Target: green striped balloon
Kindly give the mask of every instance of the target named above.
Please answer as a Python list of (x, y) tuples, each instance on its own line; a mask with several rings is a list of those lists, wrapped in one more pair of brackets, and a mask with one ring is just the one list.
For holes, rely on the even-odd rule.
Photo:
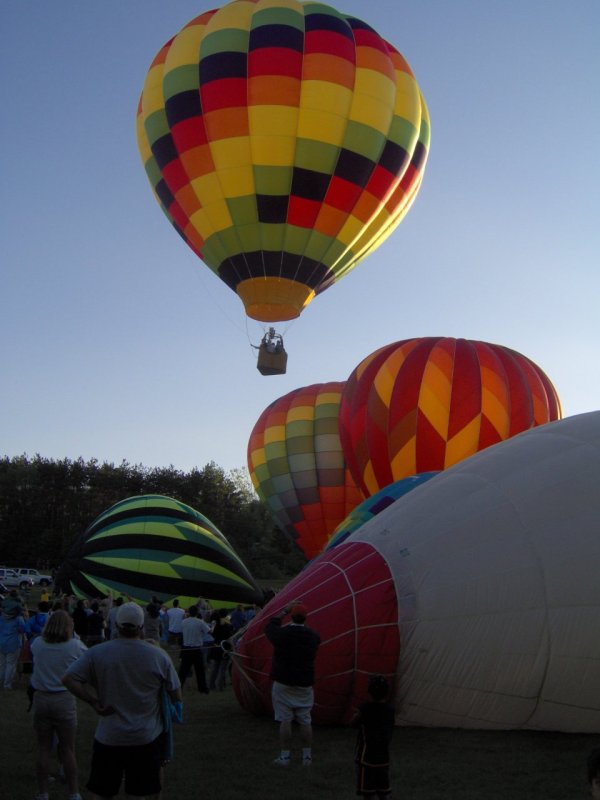
[(155, 595), (165, 603), (177, 598), (184, 608), (195, 603), (201, 596), (217, 607), (232, 604), (252, 604), (262, 602), (262, 593), (246, 567), (223, 534), (202, 514), (180, 501), (162, 495), (143, 495), (121, 501), (99, 516), (75, 542), (56, 581), (79, 597), (100, 597), (110, 593), (127, 595), (138, 602), (148, 602)]

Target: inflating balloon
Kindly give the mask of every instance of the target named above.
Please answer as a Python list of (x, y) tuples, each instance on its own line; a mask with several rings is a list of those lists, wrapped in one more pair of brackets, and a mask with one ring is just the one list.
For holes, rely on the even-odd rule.
[(411, 476), (391, 484), (365, 500), (353, 509), (343, 522), (338, 525), (324, 548), (328, 550), (338, 545), (374, 516), (378, 514), (408, 492), (435, 476), (439, 472), (425, 472), (415, 476)]
[(339, 438), (338, 425), (339, 406), (343, 382), (330, 382), (297, 389), (280, 398), (267, 407), (254, 426), (248, 445), (248, 467), (253, 484), (259, 496), (267, 505), (278, 527), (298, 545), (309, 559), (318, 554), (335, 528), (364, 497), (353, 481), (346, 467)]
[(263, 595), (247, 569), (224, 536), (205, 516), (181, 502), (161, 495), (142, 495), (117, 503), (99, 516), (75, 542), (57, 578), (57, 584), (80, 597), (95, 597), (122, 593), (140, 602), (148, 602), (155, 595), (165, 602), (177, 598), (184, 607), (196, 603), (201, 596), (216, 606), (241, 603), (261, 603)]
[(539, 367), (520, 353), (503, 346), (470, 340), (438, 337), (426, 337), (403, 340), (381, 348), (363, 360), (351, 374), (344, 388), (340, 410), (340, 437), (347, 464), (356, 482), (367, 497), (395, 481), (421, 472), (442, 470), (479, 451), (530, 428), (561, 418), (560, 402), (552, 383)]
[(194, 18), (158, 52), (148, 71), (138, 109), (137, 134), (140, 153), (152, 188), (166, 216), (190, 248), (240, 297), (250, 317), (266, 322), (294, 319), (317, 294), (339, 280), (393, 231), (409, 209), (421, 184), (429, 146), (429, 114), (412, 72), (401, 54), (365, 23), (321, 3), (282, 0), (238, 0)]
[(292, 600), (299, 600), (309, 608), (308, 622), (324, 639), (317, 661), (314, 720), (322, 723), (349, 722), (354, 708), (365, 700), (369, 674), (381, 671), (395, 684), (397, 722), (408, 725), (493, 729), (526, 729), (594, 733), (600, 728), (600, 647), (596, 633), (600, 625), (600, 586), (596, 578), (600, 554), (598, 523), (600, 516), (600, 411), (537, 427), (467, 458), (392, 504), (336, 547), (322, 554), (279, 594), (250, 625), (239, 645), (233, 684), (241, 703), (253, 712), (270, 711), (268, 671), (272, 650), (263, 633), (267, 620)]

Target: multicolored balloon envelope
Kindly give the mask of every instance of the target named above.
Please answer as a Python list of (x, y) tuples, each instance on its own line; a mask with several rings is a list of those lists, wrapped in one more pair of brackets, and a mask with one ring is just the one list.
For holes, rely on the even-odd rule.
[(267, 407), (253, 428), (248, 445), (248, 466), (252, 481), (259, 496), (268, 506), (278, 527), (298, 545), (309, 559), (318, 554), (335, 528), (364, 497), (353, 481), (345, 465), (338, 432), (339, 405), (343, 383), (331, 382), (301, 388), (288, 393)]
[(403, 340), (381, 348), (363, 360), (351, 374), (344, 388), (340, 409), (340, 437), (346, 461), (354, 479), (367, 497), (393, 482), (418, 473), (445, 469), (476, 452), (530, 428), (560, 418), (561, 410), (556, 390), (542, 370), (525, 356), (501, 345), (455, 338), (428, 337)]
[(309, 609), (307, 624), (320, 632), (323, 642), (316, 664), (314, 720), (324, 723), (348, 723), (356, 706), (365, 701), (368, 675), (381, 672), (394, 681), (398, 723), (408, 725), (494, 729), (529, 729), (595, 733), (600, 729), (600, 583), (597, 579), (600, 550), (598, 523), (600, 516), (600, 411), (537, 427), (467, 458), (392, 504), (336, 547), (322, 554), (263, 609), (243, 635), (235, 661), (234, 686), (240, 703), (255, 713), (271, 711), (269, 671), (272, 648), (263, 634), (267, 620), (290, 601), (300, 599)]
[(154, 594), (166, 603), (177, 597), (184, 607), (196, 603), (199, 597), (205, 598), (217, 607), (230, 604), (262, 602), (262, 592), (223, 534), (203, 515), (184, 503), (161, 495), (142, 495), (119, 502), (100, 515), (75, 542), (57, 578), (57, 584), (81, 597), (95, 597), (123, 593), (140, 602), (148, 602)]
[(388, 507), (394, 502), (439, 473), (435, 471), (422, 473), (401, 480), (391, 484), (365, 500), (352, 510), (345, 520), (337, 526), (324, 549), (328, 550), (338, 545), (345, 540), (360, 527), (373, 517)]
[(430, 140), (428, 111), (413, 74), (401, 54), (365, 23), (321, 3), (292, 0), (238, 0), (194, 18), (157, 53), (147, 75), (138, 109), (137, 128), (139, 150), (154, 192), (168, 219), (191, 249), (240, 297), (250, 317), (267, 322), (296, 318), (311, 300), (346, 274), (396, 228), (414, 201), (422, 180)]

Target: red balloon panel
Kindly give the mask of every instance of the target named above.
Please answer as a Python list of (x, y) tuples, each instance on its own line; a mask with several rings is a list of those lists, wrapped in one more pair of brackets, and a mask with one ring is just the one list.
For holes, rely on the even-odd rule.
[(393, 682), (396, 671), (400, 649), (397, 602), (394, 582), (387, 563), (372, 546), (364, 543), (344, 543), (320, 556), (278, 594), (252, 622), (242, 639), (234, 659), (234, 686), (239, 702), (252, 713), (268, 713), (272, 711), (270, 695), (271, 683), (269, 676), (273, 648), (263, 633), (270, 618), (291, 602), (300, 600), (310, 609), (306, 624), (318, 632), (322, 641), (316, 662), (315, 701), (312, 720), (321, 724), (348, 724), (358, 706), (367, 700), (367, 686), (370, 675), (377, 673), (384, 674)]

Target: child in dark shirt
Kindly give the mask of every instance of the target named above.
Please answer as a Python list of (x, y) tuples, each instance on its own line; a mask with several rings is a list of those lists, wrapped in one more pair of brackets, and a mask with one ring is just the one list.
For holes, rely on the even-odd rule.
[(588, 783), (591, 797), (595, 800), (600, 799), (600, 749), (594, 749), (590, 754), (587, 761)]
[(355, 716), (352, 723), (358, 730), (355, 752), (355, 758), (357, 782), (357, 795), (369, 798), (379, 798), (379, 800), (389, 800), (391, 793), (389, 774), (389, 746), (394, 726), (394, 708), (386, 702), (389, 694), (389, 684), (384, 676), (374, 674), (369, 681), (368, 690), (372, 700), (362, 705)]

